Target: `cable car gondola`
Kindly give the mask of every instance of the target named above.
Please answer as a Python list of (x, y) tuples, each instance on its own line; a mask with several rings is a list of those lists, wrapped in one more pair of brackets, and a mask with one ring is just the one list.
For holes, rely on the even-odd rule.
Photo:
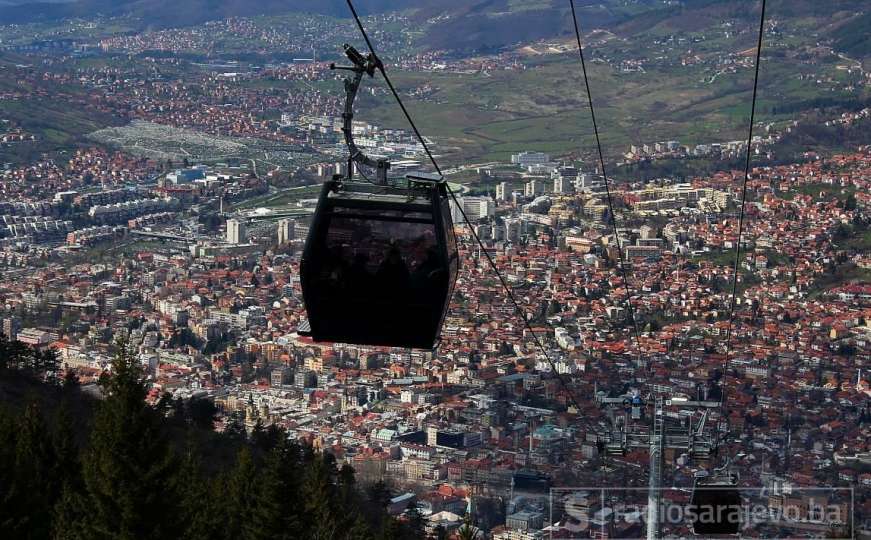
[[(709, 536), (714, 535), (738, 535), (741, 524), (741, 499), (739, 491), (736, 486), (738, 481), (737, 474), (718, 470), (712, 476), (705, 471), (696, 472), (690, 506), (693, 532), (697, 535)], [(728, 464), (724, 470), (728, 471)]]
[[(458, 258), (449, 203), (448, 187), (441, 176), (419, 173), (406, 175), (404, 179), (388, 178), (389, 161), (367, 157), (355, 145), (352, 131), (353, 103), (364, 73), (373, 76), (378, 60), (372, 53), (364, 57), (351, 46), (344, 46), (355, 67), (343, 68), (354, 72), (354, 77), (345, 81), (346, 99), (343, 130), (350, 154), (346, 176), (337, 175), (324, 184), (303, 253), (300, 275), (310, 330), (306, 333), (316, 341), (324, 341), (410, 348), (433, 348), (437, 343), (458, 270)], [(362, 167), (375, 169), (375, 181), (369, 181), (362, 173)], [(364, 180), (359, 182), (352, 176), (356, 168)]]

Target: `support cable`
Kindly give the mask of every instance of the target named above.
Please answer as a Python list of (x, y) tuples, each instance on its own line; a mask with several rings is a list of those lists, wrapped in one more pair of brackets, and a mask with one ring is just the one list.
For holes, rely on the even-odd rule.
[(421, 144), (434, 167), (440, 176), (444, 176), (442, 172), (427, 144), (416, 126), (388, 75), (382, 62), (375, 52), (373, 45), (351, 0), (347, 0), (347, 4), (366, 43), (375, 60), (375, 64), (385, 81), (417, 138)]
[(571, 10), (578, 49), (591, 116), (595, 137), (600, 166), (604, 181), (611, 221), (618, 253), (619, 264), (626, 292), (626, 305), (633, 327), (636, 347), (638, 352), (638, 359), (641, 360), (641, 353), (640, 332), (631, 299), (631, 291), (628, 273), (626, 269), (623, 251), (619, 236), (610, 185), (607, 174), (593, 102), (583, 49), (579, 26), (576, 13), (574, 0), (570, 0)]
[[(498, 278), (515, 310), (521, 317), (526, 328), (530, 331), (537, 346), (546, 359), (558, 381), (568, 395), (571, 402), (578, 411), (578, 416), (586, 423), (587, 427), (597, 433), (598, 431), (587, 418), (580, 413), (581, 407), (579, 402), (563, 376), (558, 370), (554, 362), (538, 335), (533, 329), (529, 319), (517, 300), (508, 284), (478, 235), (454, 192), (446, 182), (447, 190), (462, 216), (473, 237), (484, 254), (491, 268)], [(346, 0), (359, 29), (370, 51), (376, 59), (376, 66), (384, 78), (396, 101), (399, 105), (412, 129), (439, 175), (443, 174), (428, 146), (418, 129), (387, 74), (383, 64), (378, 57), (357, 13), (351, 0)], [(551, 324), (547, 323), (552, 330)]]
[(755, 69), (746, 156), (744, 176), (742, 186), (741, 206), (739, 215), (738, 232), (733, 270), (733, 278), (729, 312), (729, 319), (726, 337), (726, 347), (723, 368), (720, 400), (721, 404), (721, 412), (726, 415), (726, 403), (727, 387), (726, 383), (732, 340), (737, 291), (738, 274), (740, 262), (742, 238), (744, 229), (744, 225), (746, 201), (751, 162), (751, 151), (757, 99), (758, 87), (766, 10), (766, 0), (762, 0), (760, 20), (755, 62)]

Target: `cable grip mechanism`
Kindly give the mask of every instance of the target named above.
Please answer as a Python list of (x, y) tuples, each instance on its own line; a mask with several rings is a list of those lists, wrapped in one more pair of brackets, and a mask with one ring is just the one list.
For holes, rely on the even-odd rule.
[(359, 149), (354, 140), (353, 129), (353, 105), (356, 98), (364, 75), (374, 77), (375, 69), (382, 70), (384, 66), (374, 53), (369, 53), (365, 57), (351, 45), (343, 44), (344, 52), (354, 66), (338, 66), (334, 63), (330, 64), (330, 70), (344, 70), (353, 72), (353, 76), (344, 80), (346, 95), (345, 107), (342, 115), (343, 123), (342, 131), (349, 150), (348, 168), (346, 177), (347, 181), (352, 179), (355, 165), (362, 165), (376, 169), (376, 183), (380, 185), (387, 185), (387, 173), (390, 167), (390, 162), (386, 159), (372, 159)]

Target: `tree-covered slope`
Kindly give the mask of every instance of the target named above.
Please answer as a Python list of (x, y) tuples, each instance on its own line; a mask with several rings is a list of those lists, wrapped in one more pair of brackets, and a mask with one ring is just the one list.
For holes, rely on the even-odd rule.
[(240, 424), (233, 424), (221, 435), (212, 430), (214, 407), (207, 402), (182, 403), (164, 400), (153, 406), (146, 402), (147, 388), (135, 358), (122, 350), (112, 364), (112, 375), (101, 379), (102, 400), (91, 397), (70, 377), (61, 385), (39, 382), (56, 368), (51, 356), (0, 338), (0, 538), (93, 540), (98, 539), (243, 539), (247, 540), (328, 538), (409, 540), (423, 537), (419, 515), (414, 512), (400, 521), (388, 515), (386, 508), (391, 494), (380, 484), (360, 489), (351, 466), (338, 466), (333, 457), (289, 441), (281, 429), (256, 427), (249, 437)]

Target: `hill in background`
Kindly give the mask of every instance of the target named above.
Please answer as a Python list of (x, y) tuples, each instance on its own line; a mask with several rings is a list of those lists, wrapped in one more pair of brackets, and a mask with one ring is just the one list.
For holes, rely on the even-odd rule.
[[(71, 18), (88, 18), (99, 14), (106, 16), (129, 16), (141, 19), (143, 27), (163, 28), (185, 26), (231, 17), (246, 17), (262, 15), (278, 15), (293, 12), (315, 13), (324, 15), (345, 16), (349, 13), (346, 2), (342, 0), (188, 0), (181, 2), (173, 0), (72, 0), (67, 2), (32, 1), (22, 5), (0, 6), (0, 20), (9, 23), (21, 23), (47, 21)], [(416, 3), (412, 0), (368, 0), (360, 3), (359, 11), (362, 15), (408, 8)]]
[[(369, 0), (355, 4), (361, 16), (403, 10), (412, 14), (425, 33), (419, 44), (426, 48), (465, 51), (485, 51), (536, 40), (571, 36), (573, 30), (568, 2), (560, 0)], [(272, 16), (293, 13), (308, 13), (341, 17), (350, 16), (345, 0), (187, 0), (180, 2), (173, 0), (0, 0), (0, 21), (7, 23), (47, 22), (73, 18), (91, 18), (98, 15), (130, 18), (139, 29), (184, 27), (230, 17)], [(602, 28), (611, 30), (624, 38), (653, 29), (695, 31), (728, 18), (746, 20), (750, 25), (757, 17), (759, 2), (755, 0), (685, 0), (679, 3), (667, 3), (660, 0), (615, 1), (576, 0), (580, 24), (584, 29)], [(826, 2), (807, 0), (770, 0), (768, 8), (774, 18), (819, 19), (819, 38), (834, 40), (836, 47), (849, 54), (871, 55), (871, 15), (865, 0), (833, 0)]]

